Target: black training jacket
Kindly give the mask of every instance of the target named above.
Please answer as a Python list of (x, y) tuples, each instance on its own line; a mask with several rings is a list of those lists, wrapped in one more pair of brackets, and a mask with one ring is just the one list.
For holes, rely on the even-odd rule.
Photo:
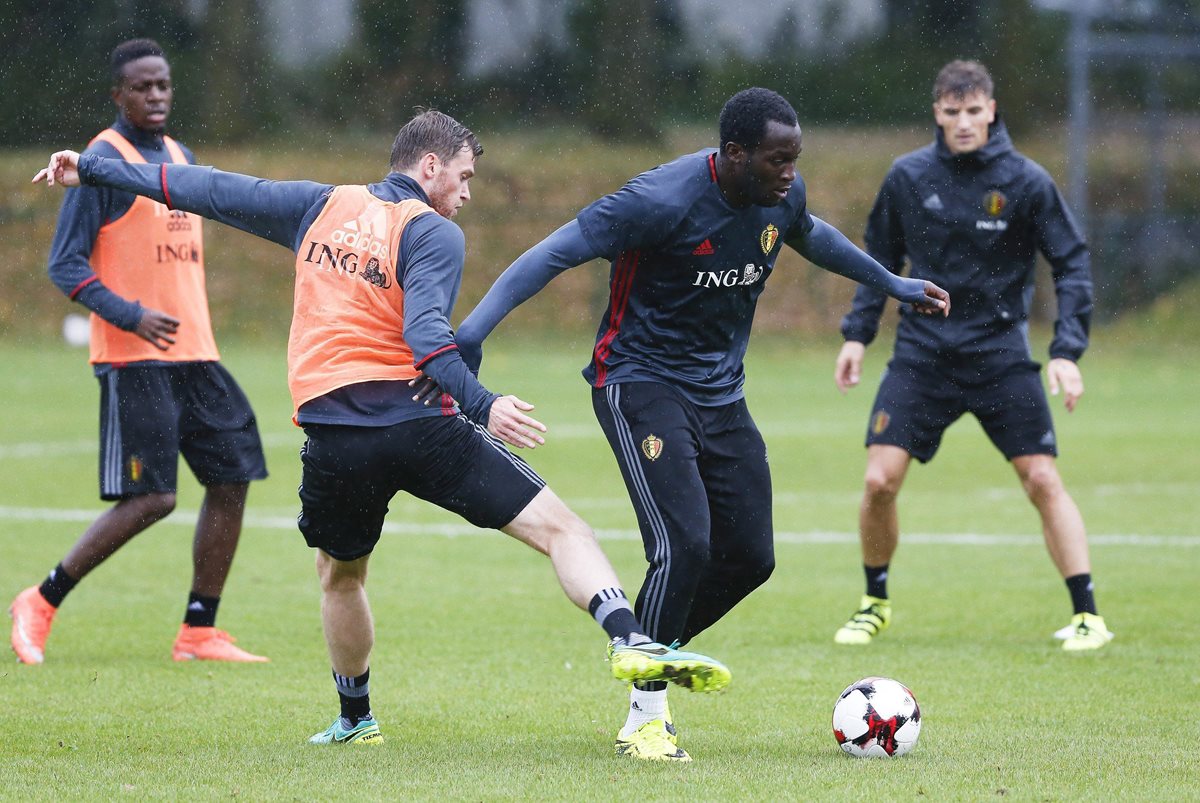
[[(1041, 250), (1051, 266), (1059, 310), (1049, 356), (1078, 360), (1086, 349), (1093, 302), (1089, 252), (1086, 243), (1047, 170), (1014, 149), (1004, 124), (998, 119), (990, 128), (988, 143), (973, 153), (957, 156), (949, 151), (939, 128), (934, 143), (896, 159), (885, 179), (869, 218), (865, 238), (866, 251), (891, 271), (901, 273), (907, 260), (911, 277), (932, 281), (951, 293), (952, 309), (949, 317), (919, 315), (902, 306), (896, 349), (897, 355), (928, 356), (931, 351), (969, 355), (1012, 350), (1014, 359), (1029, 358), (1026, 324), (1033, 288), (1036, 251)], [(881, 292), (860, 285), (841, 327), (843, 338), (868, 344), (874, 339), (887, 297)]]

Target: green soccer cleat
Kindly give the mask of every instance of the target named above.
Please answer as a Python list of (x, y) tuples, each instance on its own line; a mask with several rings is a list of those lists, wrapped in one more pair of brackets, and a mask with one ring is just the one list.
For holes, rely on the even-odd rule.
[(326, 730), (310, 737), (309, 742), (313, 744), (339, 744), (378, 745), (383, 743), (383, 736), (376, 722), (373, 718), (358, 721), (352, 725), (345, 719), (339, 716)]
[(1108, 630), (1103, 618), (1098, 615), (1086, 613), (1079, 613), (1073, 617), (1071, 625), (1073, 632), (1062, 642), (1062, 649), (1069, 652), (1090, 651), (1102, 648), (1113, 639), (1114, 634)]
[(615, 752), (619, 755), (624, 755), (647, 761), (664, 761), (684, 763), (692, 761), (691, 757), (675, 743), (675, 735), (664, 719), (657, 719), (643, 724), (635, 731), (627, 736), (618, 735), (615, 744)]
[(835, 633), (835, 643), (846, 645), (862, 645), (869, 644), (875, 636), (887, 628), (891, 620), (891, 607), (888, 599), (864, 595), (860, 603), (860, 609), (853, 614), (848, 622)]
[(668, 681), (697, 692), (713, 692), (724, 688), (731, 680), (731, 671), (717, 660), (700, 654), (685, 652), (654, 642), (631, 645), (618, 638), (609, 643), (609, 660), (611, 664), (613, 677), (624, 682)]

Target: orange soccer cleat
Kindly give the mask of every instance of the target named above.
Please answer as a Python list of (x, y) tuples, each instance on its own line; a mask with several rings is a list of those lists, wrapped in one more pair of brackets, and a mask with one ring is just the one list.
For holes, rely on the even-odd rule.
[(44, 647), (57, 609), (48, 602), (41, 594), (38, 586), (31, 586), (20, 593), (13, 601), (9, 608), (9, 614), (13, 620), (11, 635), (11, 645), (20, 662), (27, 664), (41, 664), (44, 659)]
[(210, 661), (243, 662), (268, 662), (269, 658), (252, 654), (234, 645), (235, 639), (228, 633), (213, 627), (194, 627), (183, 623), (173, 647), (172, 656), (175, 661), (203, 660)]

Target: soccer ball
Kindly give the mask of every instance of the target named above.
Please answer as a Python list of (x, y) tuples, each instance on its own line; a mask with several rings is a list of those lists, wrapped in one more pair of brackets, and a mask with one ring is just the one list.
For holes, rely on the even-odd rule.
[(885, 758), (905, 755), (915, 746), (921, 729), (921, 716), (918, 704), (911, 691), (896, 680), (879, 677), (869, 677), (852, 684), (841, 693), (833, 709), (832, 724), (835, 739), (844, 751), (852, 756)]

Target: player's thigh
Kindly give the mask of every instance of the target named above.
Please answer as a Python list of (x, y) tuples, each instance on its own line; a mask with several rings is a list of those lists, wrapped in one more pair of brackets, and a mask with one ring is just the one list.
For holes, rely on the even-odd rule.
[(656, 383), (635, 382), (610, 385), (593, 390), (593, 406), (600, 424), (617, 460), (639, 523), (649, 561), (664, 553), (668, 541), (672, 546), (707, 551), (710, 527), (709, 506), (698, 463), (700, 449), (699, 424), (695, 408), (670, 387)]
[(1052, 416), (1037, 364), (1030, 361), (1024, 361), (1013, 366), (985, 384), (971, 389), (969, 397), (970, 410), (980, 422), (985, 432), (996, 447), (1010, 460), (1017, 456), (1034, 454), (1057, 455), (1056, 438)]
[(178, 389), (183, 405), (180, 421), (182, 453), (193, 473), (202, 485), (242, 483), (265, 478), (267, 474), (264, 455), (255, 415), (247, 397), (229, 372), (218, 362), (200, 362), (181, 367)]
[(930, 460), (939, 448), (944, 431), (965, 412), (966, 406), (958, 387), (928, 364), (893, 359), (884, 374), (872, 408), (865, 442), (867, 446), (882, 444), (899, 447), (923, 462)]
[(545, 486), (545, 481), (521, 458), (513, 453), (499, 440), (463, 415), (423, 419), (416, 452), (423, 456), (424, 462), (416, 471), (407, 472), (401, 484), (403, 490), (452, 512), (481, 528), (502, 529), (514, 521)]
[(98, 377), (100, 385), (100, 438), (99, 461), (100, 494), (102, 499), (113, 500), (152, 493), (172, 493), (176, 491), (180, 434), (179, 423), (181, 405), (172, 387), (171, 367), (146, 367), (134, 365), (111, 370)]
[(714, 559), (772, 563), (773, 557), (772, 483), (766, 445), (743, 400), (732, 404), (702, 411), (705, 422), (702, 438), (699, 466), (710, 509), (712, 540), (711, 548)]
[(305, 426), (306, 439), (301, 449), (302, 476), (298, 492), (301, 503), (301, 512), (298, 521), (299, 529), (309, 546), (321, 550), (338, 561), (353, 561), (370, 553), (378, 542), (389, 503), (399, 486), (393, 465), (405, 456), (394, 452), (399, 439), (394, 427), (362, 427), (311, 424)]

